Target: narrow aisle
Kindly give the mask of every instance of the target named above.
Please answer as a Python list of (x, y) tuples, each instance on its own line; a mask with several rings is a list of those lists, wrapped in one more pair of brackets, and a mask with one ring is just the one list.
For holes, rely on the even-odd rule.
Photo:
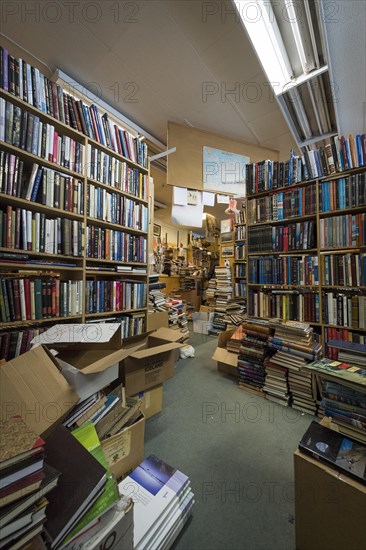
[(312, 417), (270, 402), (239, 389), (234, 380), (219, 373), (212, 358), (218, 339), (192, 334), (190, 343), (195, 347), (195, 358), (178, 361), (175, 377), (164, 384), (164, 405), (161, 413), (147, 421), (145, 437), (145, 454), (154, 453), (189, 476), (195, 496), (195, 504), (192, 521), (185, 529), (175, 545), (176, 550), (295, 550), (294, 519), (293, 454)]

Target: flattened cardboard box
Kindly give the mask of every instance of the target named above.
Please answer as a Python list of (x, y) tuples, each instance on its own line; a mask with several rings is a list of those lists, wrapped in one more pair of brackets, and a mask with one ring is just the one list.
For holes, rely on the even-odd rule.
[(37, 433), (46, 436), (53, 426), (68, 414), (79, 400), (79, 396), (77, 394), (61, 373), (57, 362), (50, 352), (44, 346), (36, 346), (31, 350), (0, 366), (0, 380), (1, 414), (2, 418), (16, 415), (20, 415), (27, 424)]
[(62, 374), (75, 389), (82, 401), (111, 383), (118, 377), (119, 362), (123, 360), (130, 353), (130, 349), (121, 348), (122, 343), (121, 336), (121, 328), (119, 323), (99, 323), (97, 324), (82, 324), (56, 325), (34, 339), (31, 343), (38, 342), (47, 345), (49, 349), (55, 349), (57, 353), (56, 358), (61, 368)]
[(136, 399), (140, 399), (141, 401), (140, 409), (144, 414), (146, 420), (151, 417), (158, 413), (162, 411), (163, 405), (163, 384), (161, 384), (149, 390), (142, 391), (137, 394), (138, 395), (132, 396)]
[(108, 464), (112, 473), (117, 480), (121, 479), (140, 464), (143, 460), (144, 456), (144, 440), (145, 418), (142, 413), (142, 417), (132, 425), (124, 429), (120, 432), (102, 441), (101, 444)]
[(217, 347), (212, 358), (215, 361), (217, 361), (217, 369), (221, 372), (228, 374), (237, 378), (238, 376), (237, 364), (238, 360), (238, 355), (234, 353), (227, 351), (225, 348)]

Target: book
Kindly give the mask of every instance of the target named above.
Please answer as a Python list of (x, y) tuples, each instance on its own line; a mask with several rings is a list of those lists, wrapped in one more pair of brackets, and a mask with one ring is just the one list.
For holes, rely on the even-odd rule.
[(49, 495), (49, 504), (47, 510), (47, 520), (45, 527), (51, 548), (55, 548), (60, 543), (92, 505), (102, 492), (106, 481), (106, 470), (64, 426), (60, 425), (46, 438), (47, 462), (62, 473), (58, 487)]
[(89, 526), (112, 507), (118, 499), (118, 492), (117, 485), (108, 467), (107, 462), (96, 431), (92, 422), (87, 422), (82, 426), (74, 430), (72, 434), (92, 455), (106, 470), (107, 480), (103, 491), (91, 507), (78, 522), (66, 538), (62, 542), (61, 547), (72, 540), (81, 532), (87, 530)]
[(44, 497), (53, 489), (57, 486), (59, 475), (60, 477), (60, 472), (46, 463), (44, 469), (45, 476), (41, 483), (39, 489), (14, 503), (5, 507), (0, 510), (0, 528), (2, 528), (17, 517), (26, 510), (36, 503), (40, 498)]
[(0, 476), (3, 469), (20, 462), (43, 451), (44, 440), (37, 435), (22, 419), (19, 415), (0, 421)]
[(165, 512), (168, 506), (172, 504), (185, 489), (189, 483), (189, 478), (184, 474), (166, 463), (155, 455), (150, 455), (128, 476), (119, 484), (119, 489), (122, 494), (127, 494), (131, 496), (134, 502), (134, 546), (136, 547), (140, 545), (144, 539), (148, 537), (151, 528)]
[(333, 430), (313, 421), (302, 438), (299, 444), (299, 449), (305, 453), (314, 456), (320, 460), (331, 465), (340, 471), (349, 475), (362, 483), (366, 484), (366, 446)]

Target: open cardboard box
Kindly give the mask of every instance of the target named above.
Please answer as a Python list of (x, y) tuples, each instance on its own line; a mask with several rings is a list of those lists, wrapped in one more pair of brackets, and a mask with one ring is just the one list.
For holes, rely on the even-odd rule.
[(168, 319), (168, 311), (162, 311), (158, 312), (148, 312), (147, 317), (147, 330), (148, 332), (157, 330), (161, 327), (166, 328), (168, 328), (169, 324)]
[(144, 414), (146, 420), (151, 417), (158, 413), (162, 411), (163, 405), (163, 384), (159, 384), (159, 385), (148, 390), (142, 391), (133, 397), (141, 401), (140, 409)]
[(215, 351), (212, 359), (217, 362), (217, 368), (219, 371), (234, 377), (238, 378), (237, 364), (238, 360), (238, 354), (231, 352), (226, 349), (226, 345), (227, 341), (231, 338), (234, 333), (234, 330), (231, 330), (220, 333), (218, 337), (218, 346)]
[(94, 323), (92, 324), (74, 324), (56, 325), (33, 339), (32, 343), (40, 343), (55, 351), (57, 361), (65, 378), (75, 389), (82, 401), (113, 382), (118, 376), (119, 362), (126, 358), (133, 348), (122, 348), (121, 328), (119, 323)]
[(78, 401), (79, 397), (67, 380), (62, 376), (57, 362), (45, 346), (37, 346), (29, 351), (11, 360), (0, 366), (0, 384), (1, 416), (2, 420), (19, 414), (27, 424), (37, 433), (43, 436), (48, 435), (54, 425), (65, 417), (73, 408)]

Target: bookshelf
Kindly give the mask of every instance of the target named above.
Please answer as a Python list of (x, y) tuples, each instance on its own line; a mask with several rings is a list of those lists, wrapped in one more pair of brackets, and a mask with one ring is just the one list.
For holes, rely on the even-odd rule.
[[(329, 353), (326, 344), (329, 340), (338, 339), (364, 343), (366, 335), (366, 171), (365, 163), (336, 173), (333, 164), (331, 173), (318, 174), (316, 178), (304, 180), (304, 166), (297, 163), (280, 169), (279, 164), (266, 162), (248, 166), (247, 177), (248, 197), (247, 202), (248, 232), (248, 317), (257, 318), (277, 317), (308, 322), (314, 327), (325, 346), (325, 355)], [(345, 166), (339, 162), (338, 167)]]
[(2, 49), (2, 68), (0, 84), (0, 211), (0, 345), (1, 357), (9, 358), (26, 350), (32, 338), (51, 323), (120, 320), (124, 338), (145, 331), (147, 307), (147, 249), (149, 221), (148, 195), (149, 169), (146, 146), (139, 137), (120, 127), (119, 121), (81, 97), (75, 98), (24, 61), (12, 58), (16, 71), (7, 70)]

